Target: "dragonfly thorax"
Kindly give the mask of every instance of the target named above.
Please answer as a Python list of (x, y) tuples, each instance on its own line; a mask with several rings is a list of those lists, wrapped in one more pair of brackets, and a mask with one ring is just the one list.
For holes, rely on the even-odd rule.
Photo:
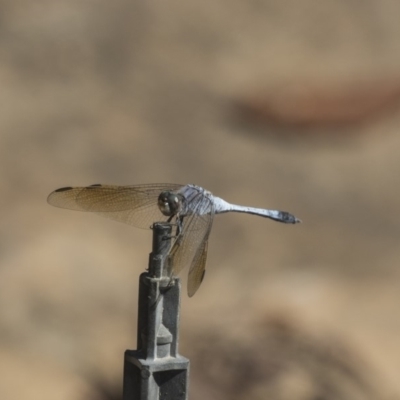
[(160, 194), (158, 198), (158, 206), (163, 215), (168, 216), (173, 216), (178, 214), (182, 211), (183, 207), (183, 196), (169, 191), (165, 191)]

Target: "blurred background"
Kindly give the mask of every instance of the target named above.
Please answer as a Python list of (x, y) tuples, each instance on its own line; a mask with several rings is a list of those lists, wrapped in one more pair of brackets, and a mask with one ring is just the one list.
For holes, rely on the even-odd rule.
[[(0, 0), (0, 161), (1, 165), (0, 286), (0, 399), (117, 400), (122, 386), (123, 351), (136, 347), (136, 317), (138, 276), (147, 266), (152, 231), (139, 230), (88, 214), (52, 208), (46, 202), (47, 195), (57, 187), (94, 184), (194, 183), (233, 203), (291, 211), (304, 222), (292, 227), (252, 216), (227, 214), (216, 217), (210, 239), (207, 274), (200, 290), (190, 300), (185, 293), (182, 302), (180, 353), (191, 359), (190, 399), (273, 399), (277, 400), (400, 399), (400, 265), (399, 173), (400, 169), (400, 3), (388, 0), (343, 1), (283, 0), (146, 1), (131, 0), (53, 1)], [(181, 275), (185, 286), (187, 270)]]

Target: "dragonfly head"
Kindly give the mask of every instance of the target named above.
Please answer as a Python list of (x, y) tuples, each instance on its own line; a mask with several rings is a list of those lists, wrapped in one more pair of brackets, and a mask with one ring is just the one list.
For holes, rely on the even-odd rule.
[(183, 206), (183, 200), (181, 195), (174, 193), (170, 191), (164, 191), (159, 195), (158, 200), (158, 206), (163, 215), (168, 216), (173, 216), (177, 214), (182, 210)]

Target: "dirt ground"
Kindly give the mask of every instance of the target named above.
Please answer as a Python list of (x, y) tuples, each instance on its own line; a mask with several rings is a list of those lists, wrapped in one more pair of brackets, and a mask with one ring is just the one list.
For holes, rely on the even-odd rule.
[[(123, 350), (135, 348), (138, 275), (146, 268), (151, 245), (151, 231), (139, 230), (92, 215), (53, 208), (46, 203), (47, 194), (59, 187), (91, 184), (194, 183), (233, 203), (290, 211), (303, 220), (298, 226), (284, 225), (252, 216), (228, 214), (216, 217), (210, 239), (207, 276), (194, 298), (182, 297), (180, 354), (191, 358), (190, 399), (390, 399), (400, 399), (400, 212), (400, 133), (400, 106), (395, 97), (370, 118), (355, 121), (324, 119), (318, 107), (319, 101), (310, 102), (314, 118), (304, 124), (272, 118), (268, 112), (261, 120), (243, 112), (235, 105), (260, 94), (284, 109), (296, 92), (293, 88), (315, 86), (339, 108), (335, 88), (350, 88), (344, 111), (359, 103), (350, 83), (361, 85), (383, 81), (392, 88), (400, 87), (400, 2), (370, 0), (362, 2), (338, 1), (219, 0), (186, 2), (170, 1), (0, 1), (0, 125), (0, 213), (0, 398), (5, 400), (106, 399), (106, 392), (122, 385)], [(301, 104), (290, 101), (291, 112), (301, 111)], [(280, 90), (285, 92), (284, 102), (276, 100)]]

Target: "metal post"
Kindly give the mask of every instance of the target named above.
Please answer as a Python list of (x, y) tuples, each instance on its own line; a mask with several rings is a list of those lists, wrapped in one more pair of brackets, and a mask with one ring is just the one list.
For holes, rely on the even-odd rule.
[(147, 272), (141, 274), (139, 281), (139, 297), (137, 343), (137, 350), (125, 350), (124, 369), (123, 400), (188, 400), (188, 394), (189, 360), (178, 354), (178, 336), (181, 286), (180, 279), (173, 276), (171, 281), (168, 266), (168, 254), (171, 244), (171, 225), (167, 223), (155, 223), (153, 227), (153, 247), (149, 262), (149, 268)]

